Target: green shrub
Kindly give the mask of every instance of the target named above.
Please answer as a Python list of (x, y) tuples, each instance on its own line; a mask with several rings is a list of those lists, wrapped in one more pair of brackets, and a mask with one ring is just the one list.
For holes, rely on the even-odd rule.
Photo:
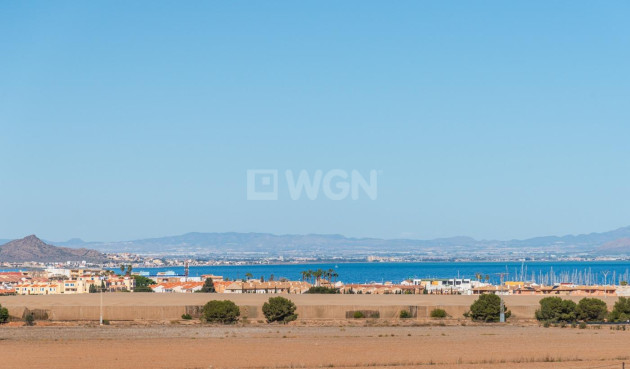
[(544, 321), (543, 326), (545, 328), (549, 328), (551, 325), (552, 324), (548, 321)]
[(369, 317), (375, 319), (381, 318), (380, 317), (380, 312), (378, 311), (374, 311), (376, 312), (372, 312)]
[(581, 322), (579, 325), (579, 329), (585, 329), (587, 328), (587, 324), (585, 322)]
[(106, 319), (103, 320), (103, 325), (110, 325), (110, 321)]
[(578, 302), (577, 307), (577, 319), (585, 321), (602, 321), (605, 319), (608, 312), (606, 303), (600, 299), (592, 298), (583, 298)]
[(201, 320), (208, 322), (217, 322), (225, 324), (230, 324), (238, 321), (240, 314), (240, 310), (238, 306), (233, 302), (228, 300), (212, 300), (205, 305), (202, 310), (202, 315)]
[(407, 310), (404, 310), (400, 311), (399, 317), (402, 319), (405, 319), (412, 318), (412, 314)]
[(27, 314), (24, 319), (25, 321), (25, 325), (27, 326), (31, 326), (35, 325), (35, 319), (33, 315), (34, 314)]
[(548, 321), (553, 323), (562, 322), (572, 322), (577, 320), (577, 306), (572, 300), (564, 300), (559, 297), (547, 297), (540, 300), (540, 309), (536, 310), (535, 315), (537, 320), (542, 321)]
[[(465, 315), (475, 321), (492, 322), (498, 322), (500, 319), (500, 297), (494, 294), (486, 294), (480, 296), (471, 306), (469, 312)], [(508, 319), (511, 313), (505, 305), (505, 318)]]
[(265, 316), (268, 322), (281, 322), (286, 323), (297, 319), (297, 314), (295, 314), (296, 307), (294, 303), (290, 300), (283, 297), (272, 297), (264, 304), (262, 309)]
[(353, 318), (356, 319), (360, 319), (365, 318), (365, 314), (364, 316), (363, 312), (359, 311), (355, 311), (353, 314)]
[(339, 289), (321, 286), (316, 286), (318, 287), (312, 287), (305, 293), (312, 294), (338, 294), (340, 293)]
[(189, 314), (185, 313), (186, 314), (182, 314), (181, 318), (185, 320), (191, 320), (192, 318), (193, 317)]
[(430, 316), (433, 318), (446, 318), (447, 316), (446, 310), (437, 308), (431, 311)]
[(157, 283), (155, 281), (147, 277), (139, 275), (134, 275), (131, 277), (133, 277), (135, 281), (135, 285), (134, 292), (138, 292), (151, 293), (154, 291), (148, 286), (152, 285), (154, 285)]
[(198, 292), (203, 293), (214, 293), (216, 292), (212, 278), (206, 278), (202, 287)]
[(8, 322), (9, 318), (9, 313), (7, 308), (3, 308), (1, 304), (0, 306), (0, 324), (4, 324), (4, 323)]
[(622, 322), (630, 320), (630, 298), (620, 297), (614, 306), (612, 311), (609, 315), (609, 321), (614, 322)]

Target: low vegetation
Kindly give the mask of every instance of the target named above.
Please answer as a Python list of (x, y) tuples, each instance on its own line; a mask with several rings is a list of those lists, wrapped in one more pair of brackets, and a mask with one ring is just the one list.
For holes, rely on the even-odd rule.
[(227, 300), (212, 300), (203, 307), (201, 319), (206, 322), (214, 323), (231, 324), (237, 322), (240, 316), (240, 309), (234, 302)]
[(365, 318), (365, 314), (364, 316), (363, 312), (359, 311), (355, 311), (353, 314), (353, 318), (356, 319), (360, 319)]
[(189, 314), (185, 313), (186, 314), (182, 314), (181, 318), (184, 320), (191, 320), (192, 318), (193, 317)]
[[(482, 295), (470, 306), (470, 311), (463, 315), (469, 317), (474, 321), (491, 322), (500, 322), (500, 309), (501, 301), (500, 297), (494, 294), (485, 294), (487, 295)], [(504, 312), (506, 320), (511, 316), (511, 312), (504, 306)]]
[(431, 318), (445, 318), (448, 316), (445, 310), (443, 309), (435, 308), (437, 309), (433, 309), (430, 314)]
[(2, 307), (1, 303), (0, 306), (0, 324), (3, 324), (8, 322), (9, 318), (9, 313), (7, 308)]
[(31, 313), (32, 314), (27, 314), (24, 319), (26, 327), (27, 326), (34, 326), (35, 324), (35, 319), (33, 314)]
[(274, 322), (278, 322), (287, 323), (296, 320), (298, 316), (295, 314), (296, 308), (295, 304), (290, 300), (283, 297), (272, 297), (263, 305), (262, 309), (264, 314), (266, 318), (269, 323)]
[(407, 310), (404, 310), (400, 311), (399, 317), (402, 319), (407, 319), (412, 318), (412, 314)]
[(305, 293), (312, 294), (338, 294), (340, 293), (339, 289), (335, 288), (326, 287), (320, 286), (313, 286), (315, 287), (310, 287), (308, 291)]

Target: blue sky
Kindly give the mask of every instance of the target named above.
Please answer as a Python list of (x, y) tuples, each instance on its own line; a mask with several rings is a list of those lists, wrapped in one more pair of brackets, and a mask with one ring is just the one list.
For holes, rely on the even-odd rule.
[[(0, 11), (0, 239), (35, 233), (47, 239), (123, 240), (198, 231), (210, 232), (337, 233), (352, 236), (427, 238), (467, 235), (479, 238), (511, 239), (542, 235), (605, 231), (630, 224), (630, 147), (630, 62), (630, 3), (623, 1), (591, 2), (582, 1), (380, 2), (365, 1), (327, 2), (40, 2), (2, 2)], [(247, 169), (308, 170), (378, 171), (378, 198), (334, 201), (326, 198), (292, 200), (280, 181), (278, 201), (247, 201)]]

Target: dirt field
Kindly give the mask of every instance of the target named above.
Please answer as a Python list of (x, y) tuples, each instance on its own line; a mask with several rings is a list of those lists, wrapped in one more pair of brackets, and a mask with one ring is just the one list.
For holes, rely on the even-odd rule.
[[(349, 311), (358, 310), (377, 310), (383, 319), (396, 319), (402, 310), (414, 311), (415, 316), (420, 319), (429, 317), (430, 311), (437, 307), (444, 309), (452, 317), (461, 318), (477, 296), (404, 295), (284, 295), (296, 303), (300, 320), (331, 320), (345, 319)], [(128, 293), (106, 293), (103, 298), (105, 318), (110, 320), (131, 321), (143, 320), (156, 321), (178, 319), (184, 313), (190, 313), (211, 299), (229, 299), (241, 306), (243, 316), (253, 320), (261, 319), (261, 306), (271, 295), (255, 294), (158, 294)], [(21, 296), (10, 296), (0, 297), (0, 304), (8, 308), (11, 314), (20, 318), (26, 309), (38, 309), (45, 310), (50, 320), (61, 321), (97, 321), (100, 313), (100, 294), (82, 294), (75, 295)], [(507, 296), (505, 300), (508, 307), (512, 312), (512, 320), (533, 319), (541, 296)], [(604, 298), (611, 309), (616, 298)], [(581, 297), (565, 297), (578, 301)]]
[(611, 331), (607, 326), (601, 329), (551, 328), (512, 325), (498, 326), (366, 327), (240, 326), (182, 326), (174, 325), (83, 327), (28, 327), (4, 326), (0, 328), (0, 368), (62, 368), (66, 369), (83, 368), (151, 369), (158, 368), (318, 368), (325, 367), (348, 368), (411, 368), (427, 366), (439, 368), (621, 368), (621, 362), (629, 359), (630, 331)]

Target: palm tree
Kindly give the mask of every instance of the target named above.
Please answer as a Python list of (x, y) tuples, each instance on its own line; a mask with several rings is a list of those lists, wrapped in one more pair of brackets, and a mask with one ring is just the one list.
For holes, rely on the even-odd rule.
[(125, 265), (123, 264), (120, 265), (121, 275), (125, 272)]
[(253, 279), (253, 275), (252, 274), (248, 272), (248, 273), (245, 274), (247, 280), (251, 279), (252, 277)]
[(333, 271), (331, 275), (331, 277), (333, 280), (333, 281), (337, 282), (336, 281), (339, 276), (337, 272)]
[(310, 281), (313, 276), (313, 271), (309, 270), (302, 272), (302, 278), (305, 282), (305, 280), (309, 280)]
[(318, 286), (320, 285), (320, 281), (323, 275), (324, 275), (324, 271), (320, 269), (318, 269), (312, 273), (315, 278), (315, 285)]
[(126, 273), (127, 275), (131, 275), (131, 273), (133, 269), (132, 265), (130, 263), (127, 267), (127, 271)]

